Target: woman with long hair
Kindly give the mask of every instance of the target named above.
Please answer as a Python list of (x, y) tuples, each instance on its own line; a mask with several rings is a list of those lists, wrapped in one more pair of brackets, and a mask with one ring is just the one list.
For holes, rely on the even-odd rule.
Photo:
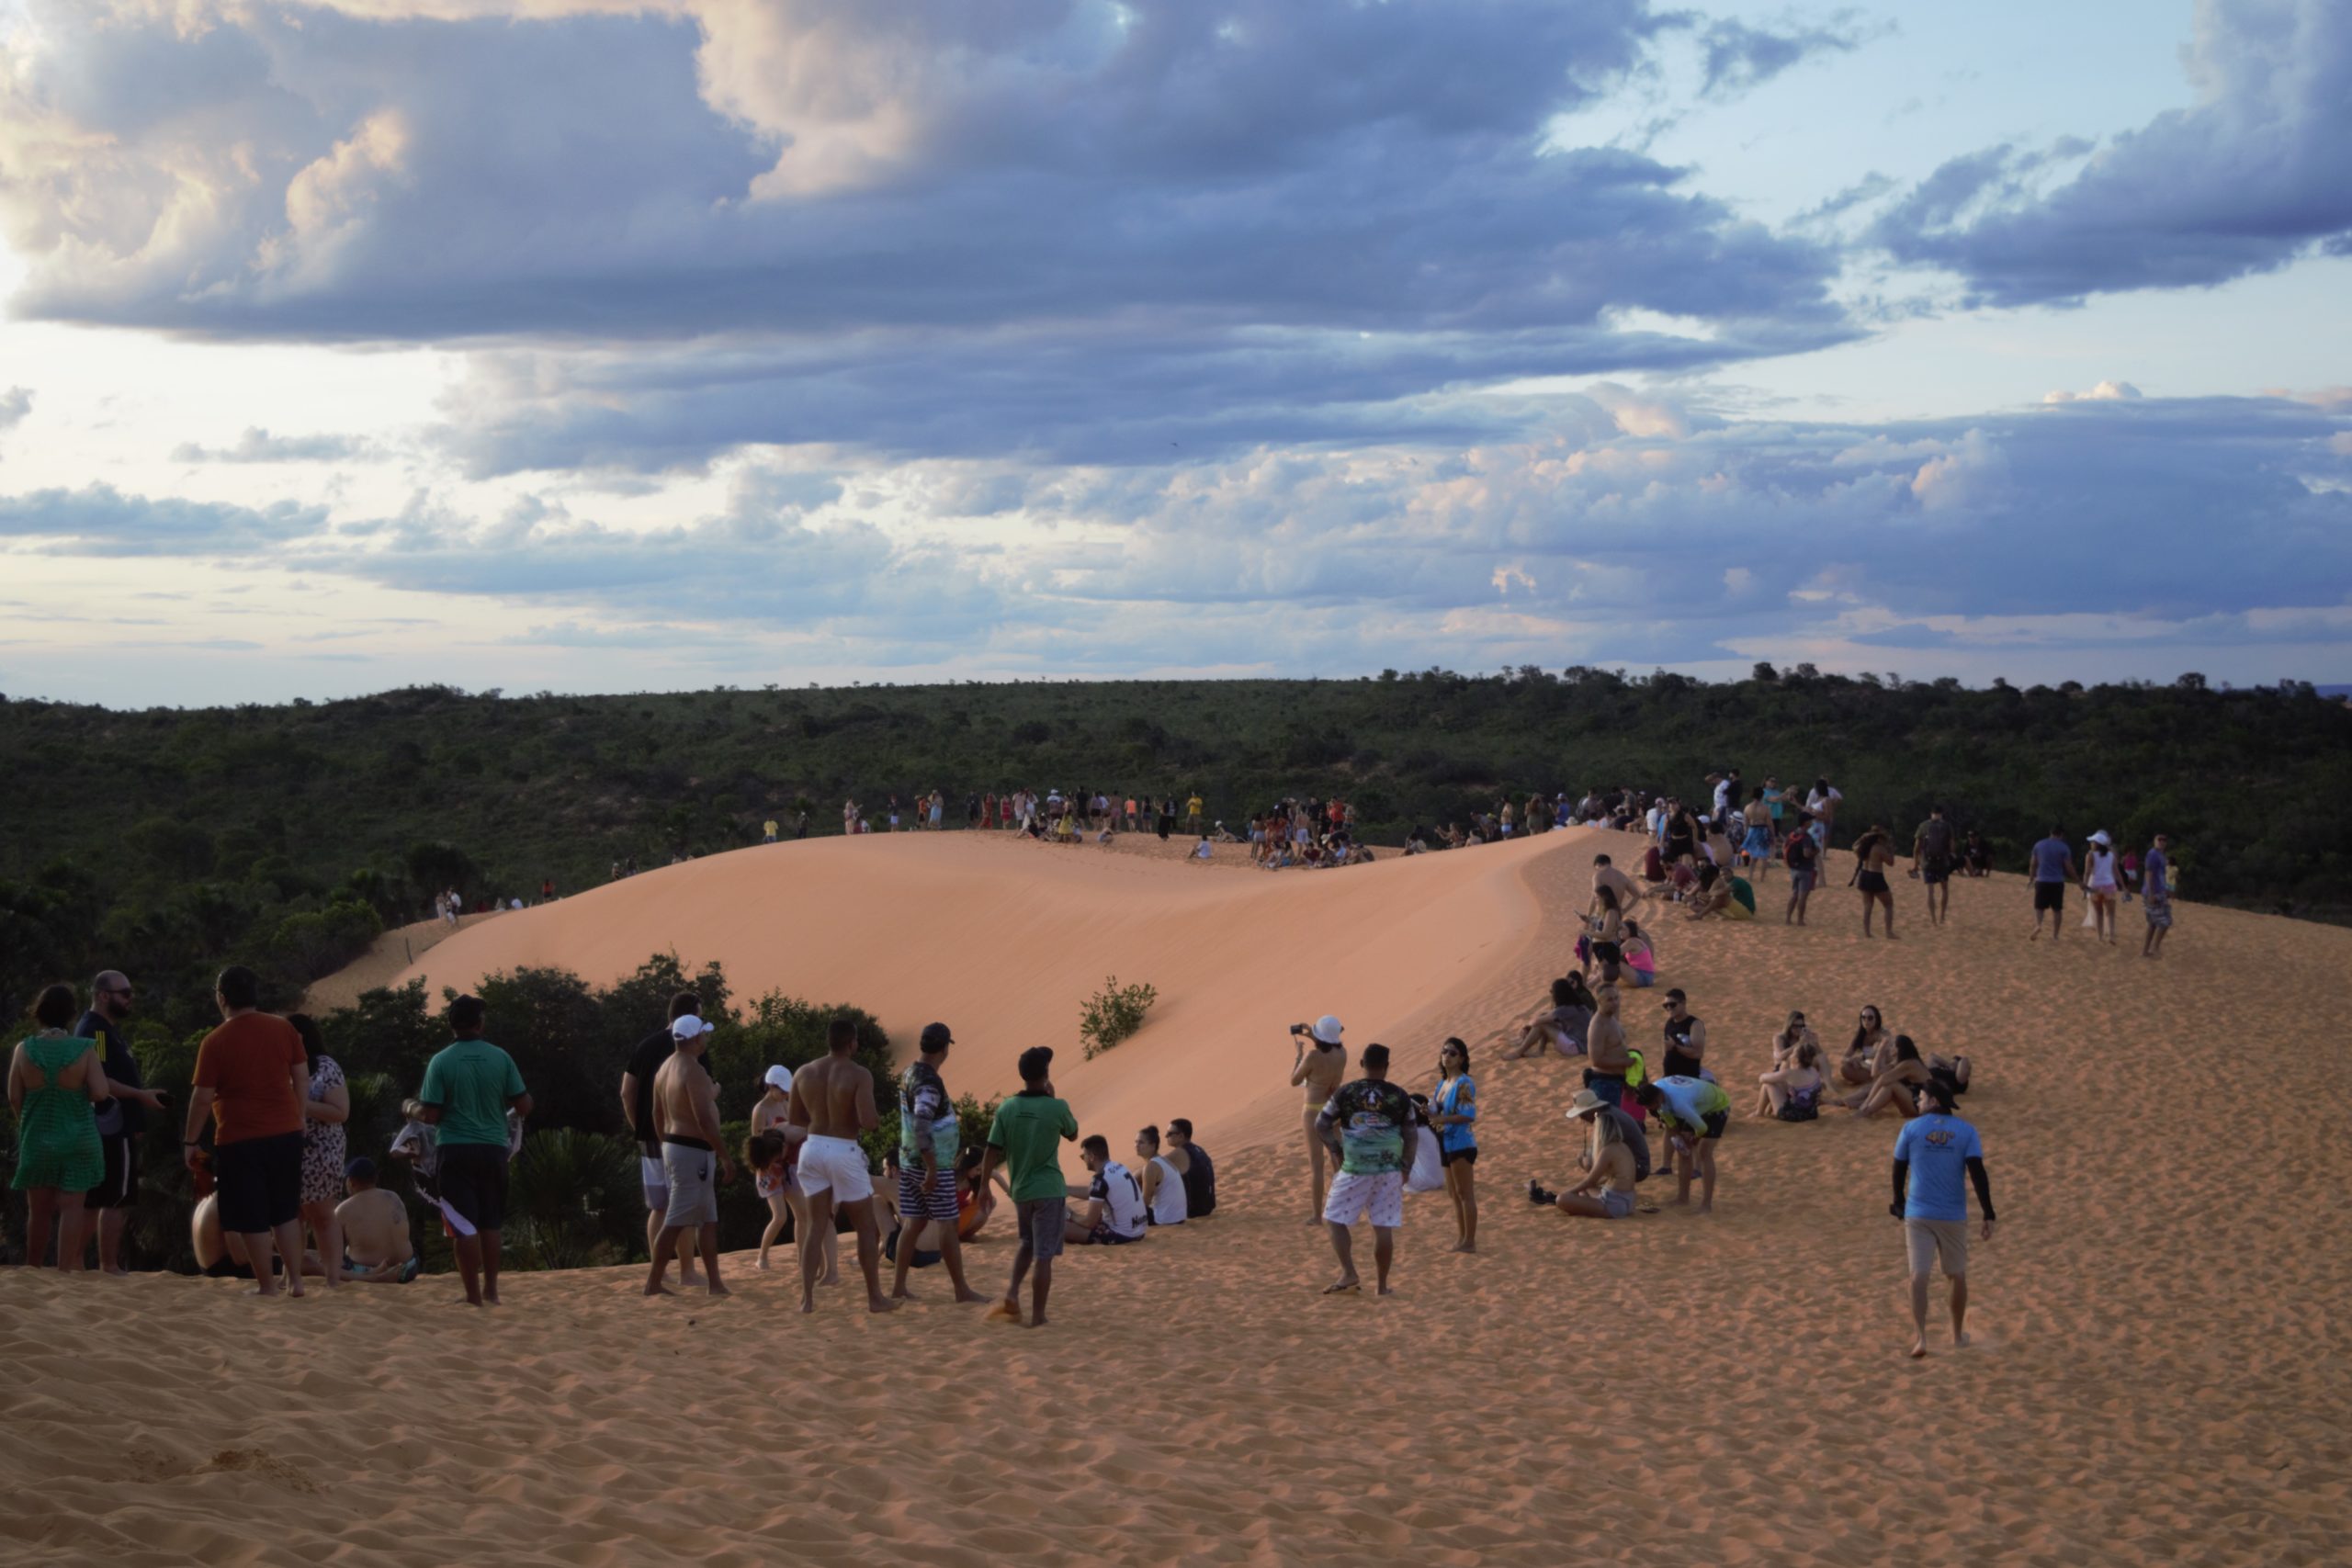
[(1618, 897), (1614, 888), (1603, 885), (1595, 889), (1595, 900), (1599, 908), (1589, 922), (1592, 955), (1600, 964), (1602, 983), (1611, 985), (1618, 980), (1622, 961), (1623, 919)]
[(1871, 1082), (1873, 1066), (1888, 1038), (1880, 1010), (1875, 1005), (1865, 1005), (1860, 1010), (1857, 1029), (1838, 1066), (1838, 1077), (1849, 1085), (1864, 1085)]
[(1871, 935), (1873, 908), (1883, 908), (1885, 937), (1895, 941), (1894, 898), (1886, 874), (1895, 859), (1893, 838), (1883, 826), (1873, 825), (1853, 847), (1857, 859), (1856, 870), (1849, 884), (1858, 887), (1861, 895), (1863, 931), (1866, 939)]
[(1446, 1189), (1457, 1218), (1458, 1238), (1454, 1253), (1476, 1253), (1477, 1213), (1474, 1170), (1478, 1150), (1474, 1128), (1476, 1116), (1476, 1087), (1471, 1074), (1468, 1046), (1459, 1037), (1448, 1037), (1439, 1054), (1439, 1081), (1430, 1100), (1430, 1119), (1438, 1133)]
[(2116, 911), (2120, 886), (2117, 857), (2109, 836), (2104, 829), (2092, 833), (2086, 849), (2082, 885), (2094, 917), (2095, 935), (2112, 945), (2116, 940)]
[(70, 1033), (76, 1013), (76, 995), (69, 985), (52, 984), (38, 994), (30, 1012), (35, 1032), (16, 1044), (7, 1078), (7, 1100), (17, 1120), (17, 1158), (10, 1187), (28, 1195), (27, 1265), (42, 1268), (53, 1226), (58, 1236), (57, 1267), (62, 1273), (82, 1272), (87, 1193), (104, 1179), (104, 1156), (94, 1108), (111, 1095), (94, 1042)]
[[(1766, 1119), (1811, 1120), (1817, 1114), (1818, 1100), (1826, 1081), (1821, 1070), (1823, 1055), (1817, 1038), (1802, 1010), (1792, 1010), (1784, 1029), (1772, 1038), (1772, 1067), (1759, 1077), (1759, 1092), (1754, 1114)], [(1793, 1107), (1799, 1114), (1788, 1114)]]
[[(337, 1210), (345, 1194), (346, 1122), (350, 1113), (350, 1096), (345, 1076), (337, 1063), (325, 1054), (323, 1038), (317, 1022), (305, 1013), (296, 1012), (286, 1018), (302, 1040), (308, 1065), (309, 1087), (303, 1108), (303, 1143), (300, 1194), (300, 1221), (311, 1233), (324, 1283), (330, 1289), (340, 1285), (343, 1276), (343, 1242)], [(297, 1266), (299, 1259), (288, 1259), (289, 1269)]]
[(1891, 1103), (1896, 1106), (1906, 1120), (1918, 1114), (1917, 1091), (1929, 1081), (1930, 1070), (1909, 1035), (1896, 1035), (1890, 1049), (1883, 1053), (1871, 1087), (1848, 1098), (1845, 1103), (1857, 1116), (1869, 1117)]

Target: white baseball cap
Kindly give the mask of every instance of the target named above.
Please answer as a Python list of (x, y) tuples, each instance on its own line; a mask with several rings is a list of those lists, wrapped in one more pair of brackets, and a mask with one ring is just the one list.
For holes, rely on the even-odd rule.
[(2089, 836), (2089, 841), (2103, 847), (2108, 846), (2111, 843), (2110, 836), (2103, 829)]
[(696, 1015), (687, 1013), (673, 1021), (669, 1028), (673, 1040), (685, 1040), (714, 1032), (715, 1025)]
[(1340, 1044), (1343, 1027), (1340, 1020), (1334, 1015), (1324, 1015), (1314, 1024), (1311, 1032), (1315, 1039), (1326, 1044)]
[(773, 1065), (766, 1071), (763, 1081), (768, 1085), (786, 1091), (790, 1089), (793, 1080), (793, 1074), (787, 1066), (781, 1065)]

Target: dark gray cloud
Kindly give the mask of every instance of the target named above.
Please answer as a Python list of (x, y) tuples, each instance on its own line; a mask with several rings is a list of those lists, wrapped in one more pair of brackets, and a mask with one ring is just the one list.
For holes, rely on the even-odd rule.
[[(2352, 140), (2352, 8), (2336, 0), (2201, 0), (2185, 61), (2197, 100), (2093, 150), (2080, 141), (2037, 149), (2001, 144), (1951, 160), (1883, 215), (1871, 231), (1875, 241), (1902, 260), (1957, 272), (1981, 301), (2007, 305), (2080, 299), (2096, 292), (2205, 286), (2281, 266), (2318, 246), (2341, 254), (2352, 251), (2352, 182), (2344, 172)], [(2052, 183), (2052, 170), (2088, 155), (2078, 170)]]
[(195, 443), (182, 443), (170, 453), (173, 461), (189, 463), (259, 464), (344, 460), (368, 457), (375, 451), (372, 444), (357, 436), (326, 434), (298, 436), (277, 436), (263, 427), (248, 427), (234, 445), (209, 448)]
[[(1182, 444), (1457, 434), (1407, 400), (1487, 377), (1690, 367), (1818, 347), (1859, 332), (1829, 295), (1836, 252), (1746, 221), (1673, 167), (1625, 151), (1551, 149), (1555, 119), (1613, 91), (1686, 17), (1635, 1), (1243, 0), (1215, 9), (1160, 0), (1112, 8), (1044, 0), (959, 6), (817, 0), (696, 0), (688, 15), (387, 20), (331, 8), (222, 7), (192, 28), (158, 7), (37, 0), (45, 42), (0, 85), (0, 143), (22, 147), (0, 194), (16, 247), (35, 264), (16, 308), (32, 315), (220, 336), (527, 343), (554, 390), (469, 400), (448, 434), (472, 469), (693, 465), (730, 442), (830, 441), (889, 451), (1002, 452), (1136, 460)], [(1726, 84), (1828, 44), (1745, 30), (1714, 38)], [(1612, 332), (1615, 311), (1638, 308), (1706, 323), (1705, 338)]]
[(1849, 52), (1871, 36), (1851, 12), (1841, 12), (1830, 21), (1819, 24), (1792, 24), (1785, 31), (1758, 28), (1727, 17), (1708, 23), (1699, 33), (1705, 96), (1719, 98), (1732, 96), (1763, 84), (1807, 60), (1825, 54)]

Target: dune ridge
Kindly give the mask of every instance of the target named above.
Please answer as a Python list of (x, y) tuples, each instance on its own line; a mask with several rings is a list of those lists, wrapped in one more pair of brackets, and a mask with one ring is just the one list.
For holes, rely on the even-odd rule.
[[(1898, 882), (1901, 942), (1862, 941), (1840, 855), (1807, 931), (1781, 927), (1777, 878), (1753, 926), (1689, 925), (1654, 908), (1664, 976), (1711, 1025), (1710, 1060), (1741, 1101), (1784, 1010), (1806, 1007), (1831, 1043), (1863, 1001), (1936, 1050), (1967, 1049), (2003, 1227), (1973, 1255), (1974, 1347), (1906, 1361), (1900, 1234), (1885, 1213), (1892, 1122), (1734, 1123), (1713, 1221), (1673, 1213), (1603, 1226), (1533, 1211), (1510, 1189), (1567, 1169), (1574, 1064), (1496, 1062), (1489, 1043), (1558, 966), (1595, 850), (1632, 841), (1600, 833), (1325, 874), (1243, 877), (948, 838), (856, 845), (852, 891), (809, 864), (764, 898), (825, 908), (963, 882), (983, 948), (1049, 932), (1080, 954), (1181, 953), (1166, 1016), (1063, 1087), (1113, 1133), (1175, 1089), (1209, 1102), (1226, 1201), (1217, 1216), (1126, 1250), (1066, 1258), (1048, 1329), (991, 1327), (919, 1274), (925, 1303), (878, 1320), (831, 1292), (814, 1320), (793, 1316), (786, 1282), (728, 1259), (735, 1297), (642, 1300), (632, 1270), (512, 1276), (499, 1313), (449, 1307), (450, 1280), (260, 1308), (222, 1281), (1, 1277), (0, 1546), (15, 1562), (439, 1563), (489, 1554), (526, 1564), (910, 1561), (942, 1564), (1608, 1562), (2290, 1564), (2339, 1561), (2350, 1486), (2343, 1059), (2352, 932), (2187, 904), (2161, 964), (2083, 940), (2029, 944), (2022, 881), (1962, 882), (1947, 929), (1917, 919), (1916, 886)], [(1482, 1089), (1482, 1254), (1455, 1258), (1442, 1195), (1410, 1200), (1394, 1300), (1318, 1298), (1331, 1261), (1305, 1209), (1281, 1024), (1328, 1008), (1391, 1043), (1418, 1083), (1440, 1032), (1472, 1039)], [(967, 924), (909, 914), (890, 996), (815, 985), (917, 1026), (951, 981), (1001, 983), (1001, 1010), (974, 1010), (966, 1084), (1023, 1031), (1075, 1017), (1029, 957), (973, 955)], [(684, 921), (709, 861), (565, 901), (598, 920)], [(435, 949), (439, 976), (530, 960), (533, 916), (503, 917)], [(968, 1256), (984, 1289), (1000, 1282), (1011, 1247), (993, 1224)], [(636, 929), (568, 962), (634, 965), (646, 951)], [(1130, 876), (1140, 908), (1115, 923), (1094, 902)], [(1629, 993), (1629, 1028), (1655, 1039), (1657, 992)], [(1360, 936), (1380, 961), (1340, 970), (1333, 932)], [(1228, 976), (1265, 1015), (1211, 1016)], [(808, 917), (808, 962), (849, 963)]]

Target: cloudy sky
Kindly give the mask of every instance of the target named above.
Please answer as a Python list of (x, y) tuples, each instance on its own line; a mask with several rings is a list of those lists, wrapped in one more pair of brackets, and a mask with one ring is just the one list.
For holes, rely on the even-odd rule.
[(426, 681), (520, 691), (1148, 674), (1312, 674), (1589, 663), (1742, 674), (1756, 660), (1965, 679), (2352, 680), (2352, 16), (2344, 0), (1980, 0), (1968, 6), (1488, 0), (0, 0), (0, 691), (131, 705), (322, 697)]

